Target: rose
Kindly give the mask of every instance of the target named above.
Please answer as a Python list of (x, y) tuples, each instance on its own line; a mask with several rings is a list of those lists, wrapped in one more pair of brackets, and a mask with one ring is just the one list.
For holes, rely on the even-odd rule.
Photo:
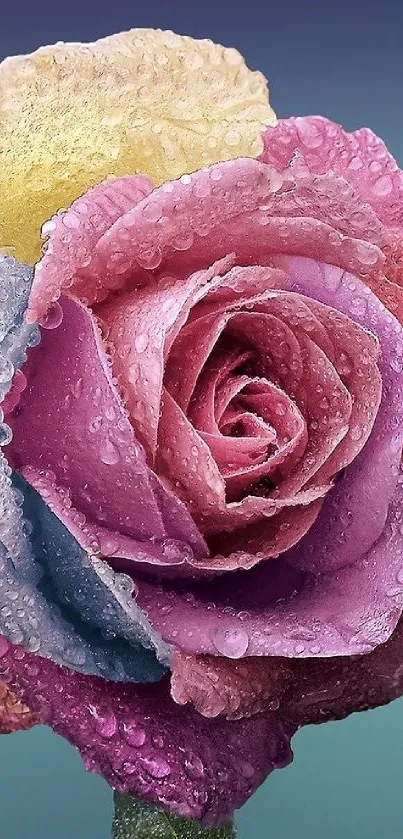
[[(398, 189), (402, 178), (380, 142), (368, 132), (350, 136), (326, 120), (285, 120), (266, 136), (262, 160), (222, 163), (155, 190), (140, 176), (100, 185), (44, 228), (49, 237), (42, 262), (36, 268), (26, 321), (42, 320), (42, 342), (31, 352), (4, 405), (13, 436), (7, 452), (32, 530), (30, 540), (44, 573), (39, 589), (16, 514), (11, 533), (2, 536), (17, 569), (6, 563), (12, 608), (0, 630), (12, 641), (34, 651), (28, 654), (3, 642), (2, 671), (32, 709), (82, 749), (89, 767), (101, 770), (112, 784), (187, 814), (218, 822), (242, 802), (272, 766), (282, 762), (292, 728), (282, 727), (279, 716), (293, 723), (315, 719), (323, 702), (332, 716), (392, 698), (400, 687), (395, 640), (383, 647), (400, 618), (402, 597), (399, 464), (402, 439), (401, 381), (402, 359), (401, 308), (398, 266), (401, 253)], [(171, 661), (173, 698), (197, 707), (173, 710), (165, 684), (143, 688), (114, 685), (113, 681), (157, 680), (162, 671), (151, 649), (163, 663)], [(342, 672), (354, 687), (357, 672), (372, 674), (367, 693), (349, 699), (334, 692)], [(37, 332), (17, 321), (3, 349), (37, 341)], [(23, 269), (14, 263), (3, 261), (9, 300)], [(313, 710), (296, 701), (302, 684), (313, 701)], [(12, 514), (15, 498), (5, 479), (5, 503)], [(74, 671), (108, 677), (103, 683)], [(326, 700), (315, 686), (325, 684)]]
[[(150, 175), (156, 184), (202, 165), (243, 154), (256, 155), (261, 148), (260, 130), (275, 120), (267, 99), (266, 81), (260, 74), (249, 72), (236, 51), (166, 33), (135, 30), (88, 46), (64, 45), (43, 49), (31, 56), (7, 60), (0, 68), (0, 95), (3, 117), (0, 138), (2, 188), (1, 193), (0, 246), (3, 251), (28, 262), (38, 259), (39, 225), (61, 206), (68, 206), (75, 197), (106, 177), (137, 171)], [(271, 716), (235, 726), (220, 720), (215, 731), (221, 754), (215, 751), (213, 730), (195, 711), (178, 712), (165, 682), (151, 692), (127, 687), (117, 714), (116, 694), (110, 693), (114, 709), (107, 710), (108, 695), (99, 703), (93, 692), (98, 684), (87, 677), (82, 685), (93, 693), (87, 704), (73, 670), (70, 701), (58, 680), (64, 670), (47, 671), (52, 662), (1, 641), (2, 679), (16, 686), (17, 673), (8, 656), (20, 662), (35, 684), (31, 705), (40, 708), (41, 721), (52, 718), (52, 708), (68, 708), (71, 723), (73, 704), (78, 701), (84, 715), (81, 745), (88, 769), (99, 765), (99, 748), (109, 750), (109, 777), (117, 788), (134, 790), (133, 779), (138, 793), (178, 811), (217, 820), (240, 805), (273, 766), (284, 763), (289, 755), (288, 741), (291, 731)], [(115, 585), (126, 580), (120, 575), (110, 577), (108, 594), (98, 577), (99, 614), (108, 609), (112, 623), (118, 621), (120, 641), (113, 641), (113, 626), (106, 638), (92, 619), (87, 623), (60, 601), (66, 599), (60, 590), (50, 595), (51, 577), (43, 568), (41, 581), (33, 559), (57, 561), (56, 545), (71, 561), (76, 550), (84, 583), (88, 577), (85, 556), (49, 511), (15, 474), (14, 479), (25, 491), (26, 532), (22, 531), (16, 500), (21, 504), (22, 495), (10, 487), (9, 469), (2, 460), (2, 542), (6, 566), (2, 566), (1, 628), (16, 644), (23, 634), (27, 648), (51, 654), (68, 665), (115, 678), (158, 678), (164, 670), (146, 650), (141, 664), (136, 658), (136, 636), (142, 622), (147, 633), (147, 619), (135, 620), (130, 594)], [(38, 330), (25, 327), (22, 322), (31, 276), (11, 259), (1, 261), (2, 393), (8, 392), (14, 365), (13, 386), (2, 407), (13, 413), (27, 379), (17, 368), (25, 361), (25, 347), (38, 341)], [(15, 728), (23, 719), (9, 716), (7, 722)], [(148, 180), (139, 178), (139, 189), (148, 188)], [(6, 443), (10, 432), (5, 427), (1, 443)], [(4, 709), (10, 711), (10, 701), (3, 699)], [(54, 699), (64, 693), (62, 704)], [(165, 766), (169, 757), (171, 772)]]

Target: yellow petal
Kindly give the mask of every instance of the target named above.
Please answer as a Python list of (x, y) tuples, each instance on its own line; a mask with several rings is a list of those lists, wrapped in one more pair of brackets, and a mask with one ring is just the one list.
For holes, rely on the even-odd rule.
[(40, 255), (40, 226), (57, 210), (66, 207), (92, 185), (110, 176), (141, 172), (150, 175), (156, 184), (215, 162), (240, 156), (256, 156), (262, 148), (260, 135), (263, 127), (275, 123), (275, 116), (269, 105), (266, 81), (260, 73), (250, 71), (239, 52), (212, 43), (157, 30), (139, 29), (105, 38), (93, 44), (63, 44), (42, 48), (31, 55), (8, 58), (0, 66), (0, 249), (32, 264)]

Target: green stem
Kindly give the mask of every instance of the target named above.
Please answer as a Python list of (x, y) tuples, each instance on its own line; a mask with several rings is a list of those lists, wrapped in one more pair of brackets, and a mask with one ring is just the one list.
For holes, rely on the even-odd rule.
[(114, 792), (115, 812), (112, 829), (112, 839), (236, 839), (236, 828), (233, 821), (221, 827), (208, 829), (202, 826), (200, 822), (175, 816), (165, 811), (147, 804), (129, 795)]

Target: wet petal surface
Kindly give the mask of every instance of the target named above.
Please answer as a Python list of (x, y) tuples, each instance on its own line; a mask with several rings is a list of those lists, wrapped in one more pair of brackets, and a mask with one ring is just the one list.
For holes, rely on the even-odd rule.
[(87, 769), (102, 774), (114, 789), (140, 796), (147, 801), (184, 816), (202, 819), (206, 825), (221, 824), (241, 806), (273, 769), (287, 765), (291, 758), (289, 740), (296, 727), (282, 724), (270, 713), (266, 717), (240, 721), (207, 720), (190, 708), (180, 708), (171, 699), (167, 679), (155, 686), (114, 685), (104, 680), (80, 676), (11, 645), (0, 639), (0, 677), (17, 691), (19, 698), (29, 702), (41, 721), (51, 726), (80, 750)]

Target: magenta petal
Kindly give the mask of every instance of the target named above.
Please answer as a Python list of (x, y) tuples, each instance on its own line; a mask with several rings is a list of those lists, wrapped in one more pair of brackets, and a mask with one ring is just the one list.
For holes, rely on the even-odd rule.
[(403, 695), (403, 623), (401, 619), (395, 630), (386, 643), (379, 646), (366, 656), (332, 657), (326, 659), (296, 660), (288, 662), (289, 668), (287, 681), (279, 675), (279, 689), (276, 696), (281, 702), (279, 713), (282, 719), (294, 721), (299, 725), (314, 724), (343, 718), (352, 713), (378, 707)]
[(98, 678), (86, 678), (8, 644), (0, 637), (0, 677), (37, 716), (79, 749), (87, 769), (101, 774), (114, 789), (132, 794), (184, 816), (203, 820), (208, 825), (220, 824), (245, 802), (272, 770), (287, 765), (292, 757), (288, 741), (296, 728), (282, 724), (273, 714), (240, 721), (207, 720), (191, 708), (179, 708), (169, 695), (169, 682), (165, 680), (154, 687), (113, 684)]
[(206, 555), (206, 547), (184, 506), (166, 491), (148, 468), (142, 448), (137, 442), (112, 378), (110, 367), (94, 320), (89, 311), (79, 303), (62, 298), (63, 320), (56, 330), (43, 330), (41, 345), (30, 353), (25, 370), (28, 384), (21, 397), (17, 410), (9, 419), (13, 432), (13, 440), (8, 449), (14, 466), (20, 469), (28, 466), (53, 472), (55, 484), (69, 489), (74, 507), (100, 526), (135, 539), (154, 539), (179, 538), (183, 522), (184, 541), (189, 539), (190, 547), (200, 555)]

